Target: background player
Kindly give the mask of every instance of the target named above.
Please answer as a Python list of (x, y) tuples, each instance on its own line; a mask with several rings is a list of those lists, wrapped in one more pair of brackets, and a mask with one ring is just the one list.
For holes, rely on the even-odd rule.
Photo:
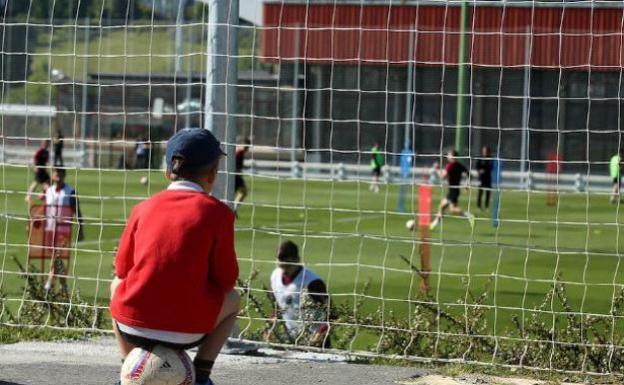
[(33, 156), (32, 161), (33, 170), (35, 174), (34, 180), (29, 187), (26, 199), (27, 203), (31, 201), (31, 195), (39, 184), (44, 191), (49, 186), (50, 180), (50, 176), (47, 171), (46, 168), (50, 158), (49, 148), (50, 144), (49, 140), (43, 140)]
[[(295, 339), (303, 334), (309, 341), (311, 345), (329, 347), (330, 343), (328, 335), (328, 313), (327, 309), (328, 297), (326, 286), (322, 279), (315, 273), (309, 269), (302, 266), (297, 245), (291, 241), (285, 241), (278, 246), (277, 259), (278, 267), (271, 273), (271, 288), (288, 333)], [(304, 303), (304, 295), (308, 295), (309, 299), (313, 302), (311, 307), (307, 309)]]
[(238, 146), (236, 150), (235, 157), (235, 192), (234, 209), (237, 213), (238, 205), (246, 198), (248, 191), (245, 182), (242, 176), (242, 172), (244, 165), (245, 156), (250, 148), (250, 139), (245, 139), (242, 145)]
[[(58, 246), (68, 248), (70, 244), (64, 244), (63, 238), (71, 239), (71, 220), (75, 217), (78, 224), (78, 242), (84, 239), (82, 223), (82, 215), (76, 190), (69, 185), (65, 183), (66, 170), (61, 168), (57, 168), (52, 171), (51, 184), (45, 191), (44, 197), (46, 222), (45, 229), (45, 238), (49, 246)], [(66, 280), (66, 274), (67, 270), (62, 259), (56, 257), (56, 251), (53, 255), (47, 281), (44, 286), (46, 292), (50, 291), (53, 287), (53, 279), (58, 275), (62, 293), (66, 295), (68, 291)]]
[(63, 154), (64, 142), (64, 137), (61, 131), (57, 129), (53, 144), (53, 166), (64, 166)]
[(434, 162), (431, 167), (427, 170), (427, 172), (426, 176), (428, 184), (434, 185), (434, 186), (439, 184), (440, 182), (439, 178), (440, 176), (440, 166), (438, 162)]
[(134, 207), (121, 238), (115, 261), (115, 277), (111, 285), (111, 300), (110, 307), (114, 330), (120, 351), (124, 357), (136, 346), (148, 347), (159, 344), (178, 349), (198, 348), (194, 363), (196, 374), (196, 384), (206, 385), (213, 384), (209, 377), (215, 360), (233, 328), (239, 309), (239, 294), (233, 289), (239, 272), (234, 247), (234, 215), (226, 205), (210, 195), (217, 176), (219, 160), (223, 153), (219, 142), (207, 129), (181, 129), (168, 141), (166, 151), (166, 176), (172, 182), (168, 188)]
[(149, 168), (150, 154), (149, 155), (150, 150), (149, 143), (146, 137), (141, 137), (141, 139), (136, 143), (135, 148), (135, 164), (134, 169), (145, 169)]
[[(476, 167), (480, 184), (479, 183), (477, 203), (479, 209), (488, 209), (490, 200), (492, 184), (492, 163), (490, 150), (488, 146), (483, 146), (481, 152), (481, 158), (477, 159)], [(485, 201), (483, 206), (482, 204), (482, 198), (485, 194)]]
[(444, 169), (438, 174), (441, 180), (447, 179), (448, 181), (447, 195), (440, 203), (438, 211), (434, 220), (430, 226), (431, 231), (436, 227), (442, 219), (444, 213), (449, 206), (452, 214), (464, 216), (469, 220), (471, 227), (474, 227), (474, 216), (467, 211), (463, 211), (459, 205), (458, 202), (460, 194), (460, 188), (461, 180), (463, 175), (467, 175), (467, 190), (470, 183), (470, 175), (468, 169), (456, 159), (457, 153), (455, 150), (450, 150), (447, 154), (447, 163)]
[(383, 154), (380, 149), (379, 143), (375, 141), (375, 143), (371, 150), (371, 159), (372, 179), (372, 183), (369, 189), (377, 194), (379, 191), (379, 184), (381, 173), (381, 169), (384, 165), (385, 161)]

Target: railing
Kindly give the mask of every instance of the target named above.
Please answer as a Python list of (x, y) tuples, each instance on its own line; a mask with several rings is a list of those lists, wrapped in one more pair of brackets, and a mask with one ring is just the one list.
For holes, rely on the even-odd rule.
[[(63, 161), (65, 167), (74, 168), (130, 169), (134, 163), (135, 159), (134, 151), (135, 149), (135, 144), (131, 142), (118, 141), (100, 142), (94, 140), (88, 142), (82, 147), (70, 141), (66, 141), (63, 151)], [(32, 157), (39, 147), (33, 145), (21, 146), (13, 144), (9, 145), (0, 146), (0, 164), (13, 165), (18, 165), (22, 166), (31, 164)], [(160, 159), (160, 147), (154, 146), (153, 156)], [(154, 167), (157, 162), (152, 162)]]
[[(2, 146), (0, 149), (0, 164), (17, 165), (26, 165), (30, 164), (33, 156), (39, 147), (32, 146)], [(68, 148), (63, 150), (63, 163), (65, 167), (72, 167), (72, 168), (84, 166), (86, 161), (85, 157), (86, 153), (78, 149)]]
[[(246, 159), (244, 172), (264, 176), (276, 176), (297, 179), (346, 181), (355, 180), (371, 181), (371, 171), (369, 165), (364, 165), (340, 163), (307, 162)], [(561, 173), (557, 175), (543, 172), (526, 172), (512, 171), (503, 169), (500, 187), (507, 189), (532, 190), (550, 190), (580, 192), (609, 192), (612, 187), (612, 179), (606, 175)], [(123, 147), (108, 148), (111, 146), (102, 146), (98, 148), (90, 144), (84, 151), (70, 147), (65, 149), (63, 153), (65, 167), (78, 167), (87, 168), (98, 167), (117, 168), (118, 160), (124, 152)], [(429, 167), (413, 167), (408, 178), (401, 178), (401, 171), (399, 167), (386, 165), (382, 169), (382, 179), (384, 183), (403, 184), (425, 183), (439, 185), (440, 181), (431, 176)], [(29, 165), (37, 148), (32, 146), (5, 146), (0, 148), (0, 163), (11, 165)], [(472, 185), (477, 184), (476, 174), (473, 170)], [(132, 147), (126, 146), (126, 152), (130, 152)], [(132, 156), (128, 154), (126, 159), (131, 160)]]
[[(247, 159), (245, 163), (246, 168), (244, 172), (258, 175), (310, 179), (343, 181), (356, 180), (371, 180), (371, 168), (367, 165), (336, 163), (316, 163)], [(585, 192), (608, 192), (612, 187), (612, 179), (606, 175), (568, 174), (570, 173), (551, 174), (543, 172), (524, 172), (503, 170), (500, 186), (506, 189), (535, 190), (547, 190)], [(439, 185), (440, 181), (436, 177), (432, 177), (428, 167), (413, 167), (408, 178), (401, 178), (401, 171), (399, 167), (386, 165), (382, 169), (382, 178), (384, 183), (404, 184), (425, 183)], [(472, 185), (478, 185), (476, 173), (473, 169)]]

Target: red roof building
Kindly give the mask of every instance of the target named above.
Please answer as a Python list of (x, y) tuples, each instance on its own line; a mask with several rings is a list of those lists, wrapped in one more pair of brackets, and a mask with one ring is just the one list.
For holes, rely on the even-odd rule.
[[(460, 20), (459, 2), (420, 2), (390, 2), (386, 5), (371, 5), (367, 2), (358, 5), (340, 1), (336, 4), (298, 4), (279, 2), (265, 4), (262, 52), (263, 60), (275, 62), (295, 58), (316, 63), (369, 64), (405, 65), (410, 61), (424, 65), (455, 65), (459, 62)], [(623, 48), (624, 8), (614, 2), (612, 8), (593, 6), (580, 7), (572, 3), (558, 3), (552, 6), (545, 6), (507, 3), (503, 6), (481, 1), (468, 4), (466, 39), (467, 53), (466, 62), (476, 66), (524, 66), (528, 62), (534, 68), (569, 69), (616, 70), (622, 67), (624, 53)]]
[[(364, 162), (361, 153), (369, 150), (373, 142), (382, 141), (391, 158), (402, 150), (404, 137), (410, 137), (421, 162), (440, 155), (440, 149), (455, 145), (455, 130), (458, 124), (457, 104), (464, 103), (465, 116), (461, 125), (467, 134), (468, 154), (477, 158), (482, 144), (501, 150), (499, 155), (511, 164), (527, 157), (530, 167), (544, 169), (549, 151), (556, 147), (563, 157), (563, 171), (584, 172), (590, 164), (608, 160), (620, 144), (622, 71), (624, 60), (624, 2), (612, 1), (466, 1), (465, 58), (460, 64), (461, 18), (461, 1), (445, 0), (365, 1), (266, 1), (261, 38), (261, 61), (274, 64), (282, 74), (292, 73), (293, 66), (306, 77), (300, 85), (302, 140), (309, 152), (318, 154), (321, 159)], [(465, 87), (458, 87), (459, 64), (466, 68)], [(524, 134), (528, 140), (527, 153), (523, 157), (519, 145)]]

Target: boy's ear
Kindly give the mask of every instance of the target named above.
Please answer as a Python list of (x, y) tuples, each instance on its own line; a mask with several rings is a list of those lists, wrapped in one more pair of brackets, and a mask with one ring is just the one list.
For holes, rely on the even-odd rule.
[(211, 184), (212, 184), (215, 182), (218, 172), (218, 167), (214, 167), (206, 176), (206, 181)]

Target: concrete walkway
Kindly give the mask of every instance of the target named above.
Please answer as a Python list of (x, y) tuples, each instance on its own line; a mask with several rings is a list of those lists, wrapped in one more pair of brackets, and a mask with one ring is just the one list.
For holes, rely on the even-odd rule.
[[(217, 385), (271, 385), (275, 384), (294, 385), (342, 384), (347, 385), (377, 384), (390, 385), (424, 372), (411, 368), (369, 366), (346, 363), (341, 357), (333, 355), (298, 353), (289, 353), (266, 349), (260, 351), (271, 356), (262, 357), (234, 355), (221, 355), (215, 365), (213, 379)], [(0, 345), (0, 385), (70, 384), (91, 385), (111, 385), (116, 381), (121, 364), (114, 340), (110, 338), (102, 338), (85, 342), (26, 342), (9, 345)]]
[[(336, 355), (280, 351), (271, 349), (259, 349), (264, 356), (220, 355), (213, 373), (213, 378), (217, 385), (391, 385), (395, 384), (412, 385), (534, 385), (543, 384), (542, 381), (514, 378), (498, 378), (479, 375), (464, 375), (454, 378), (437, 375), (430, 370), (400, 367), (365, 365), (348, 363), (344, 357)], [(0, 385), (37, 385), (41, 384), (112, 385), (117, 379), (121, 364), (114, 340), (110, 338), (99, 338), (90, 341), (70, 342), (26, 342), (8, 345), (0, 345)]]

